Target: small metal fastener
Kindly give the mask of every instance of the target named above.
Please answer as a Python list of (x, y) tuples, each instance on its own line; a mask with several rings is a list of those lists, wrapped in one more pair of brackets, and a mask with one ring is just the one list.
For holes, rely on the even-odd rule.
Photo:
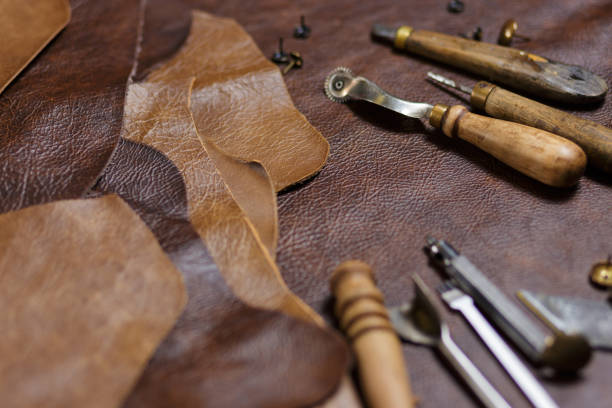
[(591, 282), (597, 286), (603, 288), (612, 288), (612, 256), (609, 256), (606, 262), (600, 262), (594, 265), (591, 270), (590, 275)]
[(467, 39), (471, 39), (477, 41), (482, 41), (482, 38), (483, 32), (481, 27), (476, 27), (474, 31), (466, 33), (462, 33), (458, 35), (460, 36)]
[(303, 59), (300, 53), (298, 52), (291, 52), (290, 55), (291, 60), (288, 65), (284, 68), (282, 72), (283, 74), (287, 74), (292, 68), (301, 68), (303, 64)]
[(447, 5), (447, 10), (452, 13), (459, 13), (463, 12), (464, 8), (464, 3), (460, 0), (451, 0)]
[(294, 30), (293, 36), (296, 38), (305, 39), (309, 37), (311, 32), (311, 31), (310, 27), (305, 24), (305, 18), (302, 14), (302, 16), (300, 16), (300, 25), (295, 27)]
[(270, 59), (277, 64), (286, 63), (290, 62), (289, 55), (285, 52), (283, 50), (283, 37), (279, 38), (279, 45), (278, 50), (274, 53)]
[(517, 34), (518, 27), (518, 23), (513, 19), (508, 19), (503, 25), (500, 31), (498, 38), (498, 44), (506, 46), (509, 46), (514, 38), (518, 38), (528, 42), (531, 38)]

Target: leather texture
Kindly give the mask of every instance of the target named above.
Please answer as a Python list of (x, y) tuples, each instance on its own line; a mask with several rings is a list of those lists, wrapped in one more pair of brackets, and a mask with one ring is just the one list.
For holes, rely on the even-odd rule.
[(154, 236), (138, 216), (119, 197), (110, 195), (99, 199), (61, 201), (32, 207), (0, 215), (0, 302), (3, 312), (0, 318), (0, 368), (2, 405), (8, 407), (94, 407), (105, 408), (118, 407), (129, 392), (152, 354), (176, 321), (187, 300), (182, 277), (162, 250)]
[[(71, 4), (73, 12), (70, 24), (0, 96), (0, 213), (59, 199), (78, 198), (93, 185), (99, 176), (118, 140), (127, 78), (132, 68), (139, 20), (139, 5), (137, 0), (113, 0), (102, 2), (91, 0), (74, 0)], [(23, 6), (30, 2), (19, 2)]]
[(180, 170), (161, 153), (144, 145), (122, 139), (95, 190), (99, 193), (117, 193), (133, 207), (152, 230), (173, 262), (183, 274), (189, 297), (185, 311), (170, 334), (155, 354), (126, 403), (125, 407), (300, 407), (312, 405), (331, 393), (345, 369), (348, 356), (346, 346), (336, 333), (279, 312), (251, 308), (237, 299), (225, 282), (198, 234), (189, 221), (186, 189)]
[[(322, 92), (323, 79), (335, 66), (346, 65), (399, 96), (410, 100), (453, 105), (460, 101), (455, 95), (425, 82), (426, 71), (438, 72), (469, 86), (482, 78), (421, 58), (400, 53), (369, 39), (370, 25), (377, 22), (396, 23), (452, 34), (463, 33), (481, 25), (485, 41), (495, 42), (502, 23), (512, 16), (518, 20), (521, 32), (533, 39), (515, 46), (563, 63), (578, 64), (609, 80), (612, 75), (608, 46), (612, 28), (612, 8), (607, 0), (506, 2), (470, 1), (462, 14), (448, 14), (445, 3), (383, 0), (375, 2), (262, 1), (252, 2), (202, 0), (150, 1), (143, 13), (142, 44), (136, 75), (141, 79), (176, 53), (189, 34), (190, 10), (194, 8), (237, 20), (267, 57), (276, 50), (279, 36), (285, 37), (285, 49), (299, 51), (305, 59), (303, 69), (293, 70), (283, 78), (297, 108), (330, 142), (330, 157), (324, 169), (311, 181), (288, 190), (278, 197), (280, 232), (276, 263), (289, 287), (329, 321), (333, 321), (328, 281), (332, 269), (345, 259), (360, 258), (372, 265), (388, 304), (398, 304), (413, 292), (410, 275), (417, 271), (431, 287), (440, 282), (440, 275), (428, 266), (422, 250), (425, 234), (448, 239), (499, 285), (509, 297), (519, 288), (603, 300), (605, 295), (594, 291), (586, 282), (590, 265), (605, 258), (610, 251), (612, 187), (608, 176), (591, 169), (574, 190), (548, 188), (517, 173), (470, 145), (446, 137), (417, 121), (398, 117), (366, 104), (333, 105)], [(0, 124), (11, 131), (0, 139), (2, 175), (0, 187), (2, 210), (21, 207), (27, 194), (49, 197), (48, 191), (61, 191), (64, 198), (76, 177), (88, 185), (100, 157), (92, 147), (118, 135), (126, 73), (123, 56), (131, 57), (135, 14), (129, 2), (73, 2), (73, 22), (0, 97)], [(404, 349), (414, 391), (423, 407), (471, 407), (476, 402), (434, 352), (407, 344)], [(605, 407), (610, 398), (608, 376), (612, 355), (597, 351), (591, 364), (576, 378), (548, 379), (540, 373), (544, 385), (562, 406)], [(32, 151), (34, 157), (49, 157), (39, 145), (48, 138), (32, 137), (18, 149), (9, 150), (23, 131), (14, 127), (37, 120), (49, 124), (45, 111), (67, 101), (65, 86), (78, 96), (90, 93), (99, 97), (75, 100), (69, 115), (74, 132), (61, 128), (59, 141), (71, 140), (72, 155), (57, 154), (57, 161), (30, 161), (17, 154)], [(514, 407), (527, 407), (527, 402), (459, 316), (446, 313), (454, 338)], [(271, 382), (262, 382), (256, 394), (264, 406), (283, 406), (268, 398), (302, 385), (291, 377), (268, 377)], [(602, 104), (582, 108), (558, 107), (611, 127), (612, 107), (609, 95)], [(176, 226), (154, 218), (149, 222), (166, 251), (163, 236), (185, 238), (185, 232), (174, 235)], [(86, 18), (90, 25), (80, 24), (81, 34), (69, 42), (76, 47), (68, 54), (55, 53), (76, 22)], [(288, 38), (302, 14), (313, 32), (307, 41)], [(159, 163), (147, 173), (155, 187), (137, 190), (150, 195), (170, 185), (159, 177)], [(219, 390), (245, 403), (250, 396), (226, 381)], [(168, 366), (167, 374), (146, 374), (162, 382), (176, 366), (156, 356), (151, 365)], [(172, 341), (197, 346), (202, 339), (187, 331)], [(106, 115), (80, 116), (93, 101), (103, 105)], [(206, 274), (194, 272), (194, 278), (208, 283), (217, 278), (209, 261)], [(188, 316), (205, 317), (197, 306), (206, 302), (208, 291), (204, 293)], [(120, 181), (136, 175), (129, 165), (113, 177)], [(108, 30), (112, 47), (92, 34), (96, 30)], [(62, 169), (68, 162), (73, 168), (50, 180), (51, 170)], [(96, 129), (91, 145), (78, 142), (91, 133), (78, 131)], [(218, 369), (215, 378), (230, 379), (232, 372)], [(194, 355), (185, 353), (184, 367), (201, 370), (189, 364)], [(65, 96), (48, 104), (51, 90)], [(81, 64), (60, 64), (62, 54)], [(263, 377), (263, 364), (247, 378)], [(113, 82), (114, 70), (124, 70), (121, 81)], [(146, 154), (142, 150), (132, 160), (145, 162)], [(81, 45), (92, 52), (89, 59), (82, 56)], [(269, 358), (272, 369), (284, 360)], [(156, 206), (142, 204), (140, 215)], [(178, 190), (169, 190), (163, 197), (174, 197)], [(196, 258), (186, 249), (185, 262)], [(24, 162), (19, 171), (6, 171)], [(96, 59), (98, 70), (88, 69)], [(25, 194), (16, 187), (29, 186)], [(41, 74), (28, 80), (32, 71)]]
[(70, 19), (70, 6), (67, 0), (33, 0), (26, 2), (18, 0), (0, 0), (0, 7), (0, 57), (0, 94), (8, 85), (66, 25)]

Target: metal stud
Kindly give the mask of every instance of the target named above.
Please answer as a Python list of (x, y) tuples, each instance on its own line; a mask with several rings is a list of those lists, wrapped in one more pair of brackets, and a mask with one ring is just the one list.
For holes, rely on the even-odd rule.
[(518, 27), (518, 23), (513, 19), (508, 19), (503, 25), (500, 31), (497, 42), (501, 45), (508, 46), (512, 43), (513, 38), (518, 38), (528, 42), (531, 38), (517, 34)]

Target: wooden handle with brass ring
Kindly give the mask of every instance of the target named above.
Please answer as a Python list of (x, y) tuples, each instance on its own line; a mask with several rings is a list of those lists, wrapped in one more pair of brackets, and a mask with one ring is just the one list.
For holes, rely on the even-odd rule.
[(337, 267), (330, 280), (332, 291), (336, 299), (335, 312), (342, 328), (349, 340), (356, 357), (361, 385), (370, 408), (395, 408), (414, 407), (415, 400), (412, 394), (409, 379), (405, 365), (400, 341), (391, 325), (382, 294), (375, 284), (371, 268), (361, 261), (347, 261)]
[(471, 113), (463, 106), (457, 105), (449, 108), (443, 105), (435, 105), (430, 116), (430, 124), (441, 129), (446, 136), (453, 137), (458, 137), (480, 148), (516, 170), (545, 184), (557, 187), (568, 187), (576, 184), (584, 172), (587, 160), (584, 151), (576, 144), (562, 137), (546, 131), (515, 123), (483, 116)]
[(589, 164), (606, 172), (612, 173), (612, 129), (595, 122), (582, 118), (535, 101), (484, 81), (480, 81), (474, 86), (471, 97), (471, 104), (476, 108), (484, 111), (493, 117), (539, 128), (566, 138), (578, 144), (586, 153)]

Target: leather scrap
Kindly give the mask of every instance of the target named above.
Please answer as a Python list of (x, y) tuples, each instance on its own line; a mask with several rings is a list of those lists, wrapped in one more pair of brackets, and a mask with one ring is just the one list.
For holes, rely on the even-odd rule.
[(189, 221), (186, 185), (179, 169), (161, 153), (145, 145), (123, 140), (119, 144), (95, 189), (98, 193), (117, 193), (128, 202), (149, 226), (175, 265), (183, 274), (189, 297), (185, 310), (174, 328), (156, 352), (124, 406), (128, 408), (175, 407), (280, 407), (291, 408), (310, 406), (322, 400), (334, 390), (347, 365), (348, 350), (344, 342), (333, 332), (279, 312), (252, 308), (238, 300), (227, 285), (200, 237)]
[(0, 308), (4, 311), (0, 315), (0, 367), (2, 406), (15, 408), (28, 407), (80, 407), (111, 408), (119, 406), (136, 380), (155, 349), (174, 324), (187, 300), (181, 275), (163, 252), (152, 233), (132, 210), (119, 197), (110, 195), (99, 199), (62, 201), (32, 207), (0, 215)]
[[(192, 93), (191, 107), (196, 127), (201, 136), (211, 140), (223, 151), (233, 157), (261, 163), (269, 174), (277, 191), (309, 178), (321, 169), (329, 153), (329, 145), (323, 137), (293, 105), (279, 69), (264, 56), (251, 38), (238, 23), (231, 19), (221, 18), (199, 11), (193, 11), (189, 37), (179, 51), (163, 65), (179, 76), (196, 78)], [(147, 35), (155, 35), (145, 28), (143, 42), (147, 45)], [(154, 2), (148, 8), (161, 5)]]
[[(140, 10), (138, 0), (74, 0), (71, 23), (0, 96), (0, 212), (19, 209), (27, 206), (61, 199), (78, 198), (94, 184), (107, 162), (119, 136), (126, 83), (133, 64)], [(19, 1), (21, 6), (39, 4), (40, 0)], [(36, 19), (27, 25), (34, 31)]]
[(129, 83), (126, 99), (123, 132), (124, 139), (148, 145), (165, 154), (180, 171), (185, 183), (190, 221), (202, 238), (225, 279), (239, 298), (251, 305), (272, 309), (281, 309), (292, 315), (313, 321), (323, 321), (286, 288), (273, 260), (269, 255), (252, 224), (236, 203), (204, 147), (193, 124), (189, 107), (189, 97), (194, 78), (177, 77), (173, 70), (162, 67), (150, 75), (146, 81), (138, 83)]
[(68, 23), (70, 19), (70, 6), (67, 0), (0, 0), (0, 94), (8, 85), (40, 52)]

